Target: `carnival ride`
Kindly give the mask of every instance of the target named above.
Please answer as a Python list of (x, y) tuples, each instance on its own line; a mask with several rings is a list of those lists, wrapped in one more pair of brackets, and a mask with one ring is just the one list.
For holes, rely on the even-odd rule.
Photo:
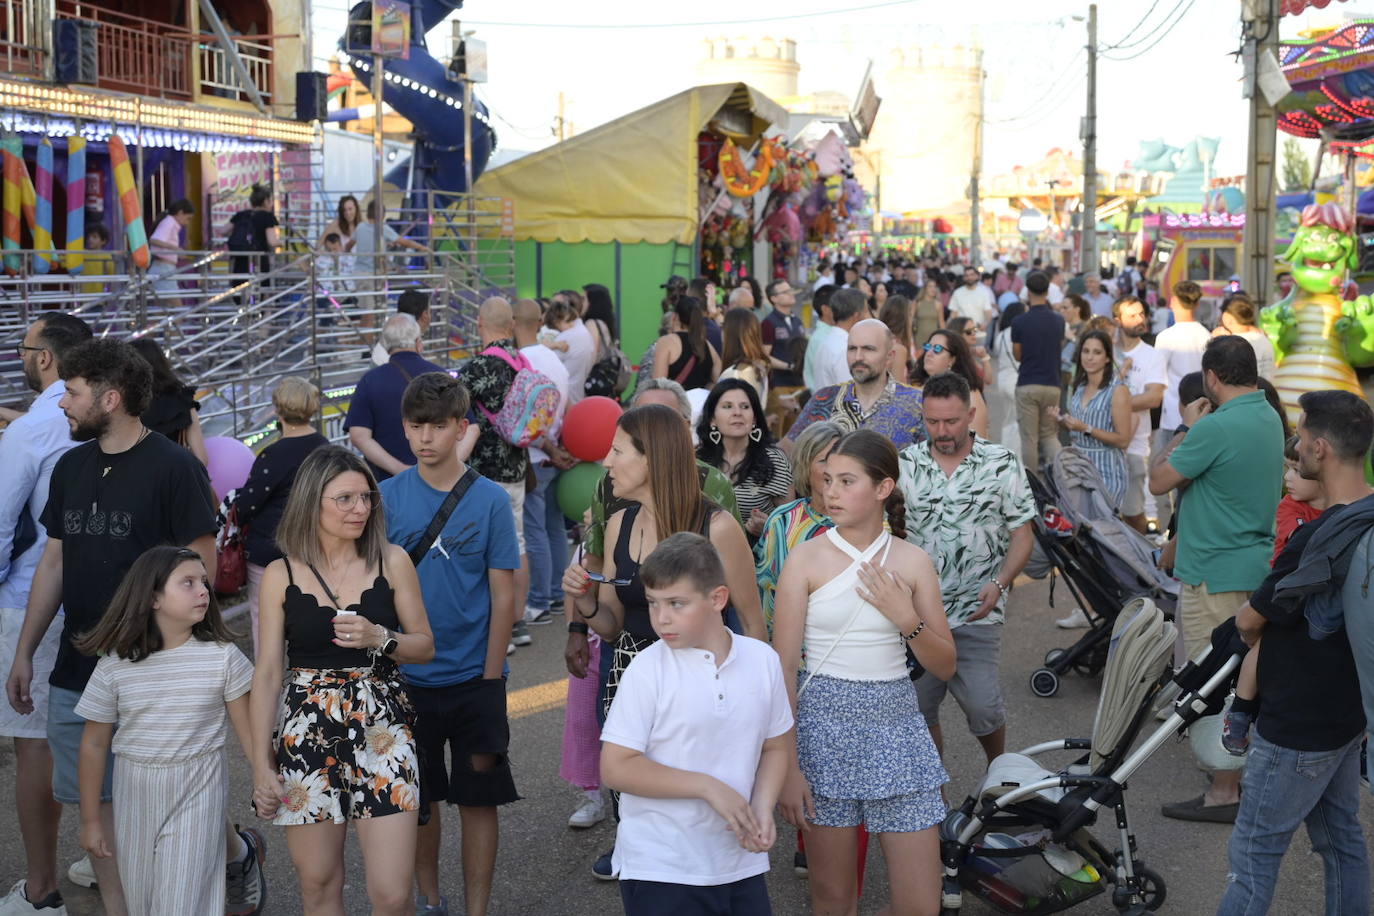
[[(413, 158), (394, 167), (385, 176), (388, 185), (408, 191), (407, 207), (422, 209), (432, 203), (444, 207), (453, 201), (449, 195), (468, 192), (465, 167), (466, 121), (472, 125), (471, 150), (473, 180), (481, 175), (497, 142), (486, 105), (473, 99), (470, 120), (463, 117), (464, 90), (461, 80), (427, 50), (424, 34), (463, 6), (463, 0), (419, 0), (411, 7), (411, 39), (407, 56), (387, 59), (382, 68), (384, 79), (383, 101), (414, 125)], [(352, 25), (339, 45), (355, 78), (367, 85), (376, 98), (377, 81), (372, 54), (372, 2), (355, 4), (348, 15)], [(331, 113), (329, 121), (346, 121), (359, 119), (357, 108)], [(439, 201), (430, 201), (432, 191), (443, 195)]]

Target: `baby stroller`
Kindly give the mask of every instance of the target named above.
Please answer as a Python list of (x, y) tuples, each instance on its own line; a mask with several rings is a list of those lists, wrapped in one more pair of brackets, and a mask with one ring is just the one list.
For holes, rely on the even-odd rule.
[[(1163, 876), (1143, 866), (1128, 820), (1125, 802), (1126, 782), (1172, 734), (1183, 732), (1194, 720), (1219, 712), (1245, 649), (1231, 625), (1218, 628), (1210, 647), (1175, 674), (1170, 663), (1176, 636), (1174, 626), (1151, 600), (1139, 597), (1122, 609), (1112, 629), (1103, 685), (1091, 739), (1072, 738), (1049, 741), (994, 759), (977, 793), (948, 815), (940, 829), (943, 877), (941, 916), (958, 916), (966, 890), (1007, 914), (1041, 914), (1061, 911), (1109, 890), (1116, 911), (1134, 916), (1159, 909), (1167, 896)], [(1133, 749), (1161, 690), (1171, 682), (1180, 690), (1171, 715)], [(1052, 750), (1087, 751), (1076, 763), (1057, 771), (1044, 768), (1035, 758)], [(1114, 849), (1100, 842), (1090, 831), (1101, 811), (1112, 811), (1118, 834)]]
[(1028, 474), (1040, 517), (1034, 522), (1036, 548), (1025, 571), (1035, 579), (1059, 571), (1073, 597), (1088, 615), (1090, 627), (1071, 647), (1048, 650), (1042, 667), (1031, 673), (1030, 688), (1039, 697), (1053, 696), (1059, 689), (1060, 677), (1071, 670), (1089, 678), (1101, 672), (1107, 653), (1107, 641), (1119, 610), (1136, 597), (1148, 597), (1171, 617), (1177, 605), (1179, 583), (1156, 568), (1154, 544), (1113, 513), (1104, 496), (1102, 479), (1094, 465), (1076, 448), (1063, 448), (1045, 469), (1045, 480)]

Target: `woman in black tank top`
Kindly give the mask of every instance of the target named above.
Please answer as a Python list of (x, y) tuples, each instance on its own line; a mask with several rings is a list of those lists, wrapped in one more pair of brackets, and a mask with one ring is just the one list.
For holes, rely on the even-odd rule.
[(660, 337), (654, 347), (654, 361), (653, 378), (670, 378), (682, 385), (684, 389), (709, 388), (721, 371), (721, 363), (719, 355), (706, 338), (705, 309), (700, 300), (684, 295), (675, 303), (674, 312), (680, 330)]
[(608, 548), (601, 576), (593, 581), (578, 561), (569, 567), (562, 584), (583, 620), (615, 648), (606, 701), (607, 710), (614, 697), (620, 674), (639, 651), (656, 641), (643, 588), (638, 576), (639, 566), (661, 540), (681, 531), (699, 532), (715, 545), (724, 563), (731, 600), (740, 617), (746, 635), (767, 641), (751, 553), (742, 528), (729, 513), (722, 512), (701, 494), (689, 430), (684, 417), (665, 405), (653, 404), (633, 408), (621, 416), (606, 463), (614, 495), (639, 504), (618, 512), (608, 521), (605, 542)]
[(425, 664), (435, 651), (414, 567), (404, 549), (388, 544), (375, 481), (363, 462), (344, 448), (324, 445), (302, 462), (276, 536), (284, 556), (264, 570), (260, 596), (258, 651), (250, 706), (253, 735), (254, 804), (259, 816), (284, 826), (307, 908), (342, 911), (343, 858), (318, 855), (319, 846), (342, 849), (348, 821), (367, 817), (368, 828), (359, 834), (364, 856), (406, 863), (371, 881), (374, 899), (410, 898), (419, 807), (418, 760), (412, 729), (413, 714), (400, 679), (398, 664)]

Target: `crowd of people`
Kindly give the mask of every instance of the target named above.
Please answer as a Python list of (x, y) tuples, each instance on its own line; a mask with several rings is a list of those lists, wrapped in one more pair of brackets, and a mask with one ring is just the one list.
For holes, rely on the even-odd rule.
[[(7, 676), (0, 735), (13, 737), (26, 874), (0, 903), (0, 914), (62, 914), (56, 845), (61, 806), (77, 806), (87, 856), (71, 872), (98, 885), (107, 913), (260, 913), (266, 898), (264, 832), (232, 824), (223, 792), (231, 727), (252, 773), (256, 815), (281, 827), (307, 915), (343, 912), (345, 835), (352, 826), (363, 850), (366, 895), (375, 914), (459, 912), (440, 854), (445, 807), (457, 806), (464, 913), (489, 911), (502, 806), (518, 800), (506, 706), (508, 657), (561, 617), (569, 679), (559, 774), (580, 793), (567, 825), (578, 830), (615, 818), (616, 842), (590, 869), (619, 886), (626, 913), (770, 913), (766, 875), (780, 817), (795, 829), (794, 870), (806, 876), (815, 913), (855, 913), (871, 835), (887, 858), (891, 913), (935, 914), (941, 897), (938, 827), (948, 811), (940, 711), (950, 693), (990, 763), (1007, 749), (1001, 658), (1008, 595), (1032, 555), (1037, 508), (1030, 479), (1070, 447), (1091, 465), (1110, 508), (1161, 546), (1160, 563), (1181, 581), (1180, 628), (1192, 655), (1229, 619), (1253, 645), (1222, 731), (1238, 767), (1215, 770), (1203, 795), (1163, 806), (1169, 818), (1234, 824), (1222, 914), (1263, 912), (1274, 894), (1278, 860), (1303, 822), (1327, 868), (1327, 912), (1368, 912), (1370, 872), (1357, 816), (1359, 746), (1374, 699), (1374, 624), (1357, 581), (1368, 568), (1374, 500), (1363, 476), (1374, 420), (1364, 400), (1338, 391), (1305, 394), (1295, 435), (1264, 377), (1274, 359), (1245, 294), (1228, 297), (1213, 328), (1198, 321), (1202, 290), (1182, 281), (1163, 300), (1135, 266), (1066, 280), (1055, 266), (964, 268), (939, 257), (822, 263), (815, 283), (735, 284), (671, 277), (664, 285), (662, 330), (634, 371), (622, 351), (611, 293), (595, 283), (542, 299), (484, 301), (473, 355), (451, 373), (423, 356), (429, 299), (416, 291), (400, 296), (348, 406), (346, 447), (319, 433), (320, 392), (304, 378), (281, 379), (271, 397), (278, 433), (229, 500), (245, 533), (251, 637), (227, 627), (215, 598), (217, 512), (194, 395), (155, 344), (94, 337), (80, 318), (47, 311), (30, 326), (18, 351), (34, 400), (0, 438), (0, 672)], [(589, 395), (620, 396), (632, 383), (586, 514), (566, 519), (556, 497), (558, 478), (578, 464), (560, 436), (567, 411)], [(514, 440), (499, 416), (513, 391), (533, 377), (557, 390), (553, 423), (529, 441)], [(356, 243), (362, 229), (355, 200), (330, 229)], [(1057, 623), (1072, 628), (1113, 609), (1087, 607)]]

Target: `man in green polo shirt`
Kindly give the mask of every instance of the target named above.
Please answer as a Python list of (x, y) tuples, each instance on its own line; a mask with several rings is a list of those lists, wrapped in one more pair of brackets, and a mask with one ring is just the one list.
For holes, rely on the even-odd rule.
[[(1179, 613), (1188, 654), (1194, 657), (1208, 642), (1214, 627), (1234, 616), (1267, 575), (1273, 550), (1275, 513), (1282, 489), (1284, 443), (1281, 420), (1258, 388), (1257, 364), (1253, 349), (1245, 339), (1231, 335), (1211, 339), (1202, 356), (1203, 383), (1207, 396), (1183, 407), (1185, 420), (1196, 418), (1175, 450), (1150, 472), (1150, 491), (1157, 495), (1186, 486), (1181, 503), (1175, 573), (1182, 583)], [(1188, 820), (1232, 823), (1238, 807), (1240, 771), (1214, 773), (1211, 787), (1204, 795), (1162, 808), (1165, 816)]]

